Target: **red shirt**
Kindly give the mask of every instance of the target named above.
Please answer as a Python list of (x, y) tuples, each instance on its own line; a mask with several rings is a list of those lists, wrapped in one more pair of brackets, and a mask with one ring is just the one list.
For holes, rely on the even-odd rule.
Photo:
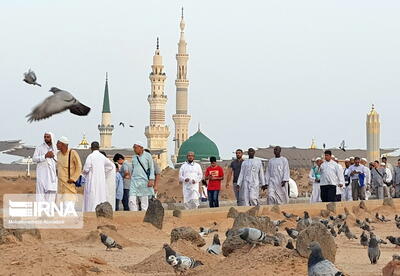
[[(218, 165), (214, 167), (210, 166), (206, 169), (205, 176), (207, 177), (211, 175), (211, 176), (216, 177), (223, 177), (224, 175), (224, 170)], [(221, 180), (209, 180), (208, 183), (207, 189), (211, 191), (212, 190), (220, 190), (221, 188)]]

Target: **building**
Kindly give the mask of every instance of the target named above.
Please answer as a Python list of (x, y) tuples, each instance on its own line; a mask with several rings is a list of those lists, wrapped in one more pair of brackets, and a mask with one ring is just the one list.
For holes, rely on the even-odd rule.
[(175, 147), (173, 158), (174, 163), (176, 163), (181, 145), (188, 139), (189, 135), (189, 122), (191, 117), (188, 113), (188, 90), (189, 82), (187, 79), (187, 67), (188, 55), (186, 49), (187, 44), (185, 40), (184, 29), (185, 29), (185, 25), (183, 13), (183, 7), (182, 12), (180, 26), (180, 38), (178, 44), (178, 53), (176, 54), (177, 66), (177, 76), (175, 81), (176, 89), (176, 113), (172, 116), (175, 126), (175, 133), (174, 137)]
[(83, 137), (81, 141), (76, 148), (77, 149), (90, 149), (90, 145), (88, 141), (87, 140), (85, 135), (83, 135)]
[(161, 153), (153, 156), (161, 169), (168, 167), (168, 153), (167, 149), (168, 145), (168, 139), (170, 132), (168, 127), (165, 123), (165, 108), (167, 101), (167, 97), (164, 93), (164, 89), (166, 77), (162, 60), (162, 56), (160, 55), (159, 44), (159, 40), (157, 37), (157, 44), (155, 53), (153, 57), (153, 61), (152, 70), (149, 77), (151, 84), (151, 93), (148, 97), (148, 101), (150, 105), (150, 125), (145, 128), (145, 135), (147, 139), (148, 148), (152, 153), (156, 151), (161, 152)]
[(380, 120), (379, 115), (376, 111), (374, 107), (374, 105), (372, 105), (372, 107), (371, 111), (367, 114), (366, 123), (366, 127), (367, 149), (367, 160), (371, 161), (380, 159)]
[(312, 139), (312, 143), (311, 144), (310, 149), (317, 149), (317, 145), (315, 139)]
[(209, 158), (213, 156), (220, 160), (219, 150), (215, 143), (205, 135), (199, 129), (196, 133), (184, 142), (182, 144), (179, 150), (177, 159), (177, 163), (182, 163), (186, 161), (188, 152), (195, 152), (195, 160), (200, 161), (205, 160), (209, 161)]
[(112, 146), (112, 132), (114, 128), (114, 127), (111, 122), (111, 114), (109, 97), (108, 84), (108, 76), (106, 72), (106, 78), (103, 103), (102, 115), (102, 119), (101, 124), (98, 125), (98, 129), (100, 132), (100, 148), (103, 149), (110, 149)]

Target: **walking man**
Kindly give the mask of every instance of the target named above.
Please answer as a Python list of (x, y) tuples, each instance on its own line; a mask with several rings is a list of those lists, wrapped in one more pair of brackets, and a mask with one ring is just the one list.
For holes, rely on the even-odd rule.
[(243, 152), (241, 149), (237, 149), (236, 152), (236, 159), (232, 161), (228, 169), (226, 185), (227, 190), (228, 189), (230, 185), (230, 183), (232, 179), (232, 174), (233, 176), (233, 188), (238, 207), (239, 205), (239, 187), (237, 184), (243, 161)]
[(114, 162), (118, 163), (119, 167), (119, 174), (122, 176), (123, 180), (123, 193), (122, 202), (124, 210), (125, 211), (129, 211), (129, 194), (131, 182), (131, 174), (130, 176), (131, 169), (129, 165), (125, 160), (124, 156), (122, 154), (116, 153), (113, 158)]
[[(82, 173), (86, 179), (86, 183), (84, 187), (84, 212), (94, 212), (97, 205), (107, 201), (107, 193), (106, 178), (106, 174), (114, 170), (115, 172), (115, 165), (102, 154), (99, 150), (100, 147), (98, 142), (91, 142), (91, 149), (92, 153), (88, 155), (84, 165)], [(112, 202), (108, 202), (112, 205), (114, 205), (115, 197), (113, 197)], [(115, 185), (115, 178), (114, 177), (113, 184)], [(115, 186), (114, 187), (114, 192), (115, 190)]]
[(345, 166), (343, 174), (344, 174), (344, 181), (345, 183), (343, 195), (343, 201), (352, 201), (352, 188), (350, 178), (350, 169), (349, 171), (350, 165), (350, 159), (345, 159)]
[(312, 203), (321, 202), (320, 193), (320, 177), (321, 179), (320, 167), (323, 162), (321, 158), (317, 157), (315, 160), (315, 166), (312, 167), (309, 174), (309, 179), (312, 186), (312, 191), (310, 199), (310, 203)]
[(359, 157), (355, 157), (354, 160), (354, 165), (350, 166), (349, 170), (351, 183), (352, 192), (352, 196), (353, 200), (365, 200), (366, 181), (366, 177), (368, 174), (368, 168), (360, 164), (360, 160), (361, 161)]
[(44, 135), (44, 143), (36, 147), (35, 151), (33, 155), (33, 161), (37, 163), (36, 174), (36, 200), (41, 202), (44, 201), (51, 202), (55, 202), (57, 191), (57, 187), (58, 183), (56, 170), (57, 158), (57, 152), (56, 145), (54, 142), (54, 135), (50, 132), (46, 132)]
[(240, 174), (238, 179), (237, 186), (239, 186), (239, 206), (254, 206), (259, 205), (259, 190), (261, 187), (265, 187), (265, 181), (263, 168), (261, 160), (254, 158), (256, 153), (253, 148), (249, 148), (248, 153), (249, 159), (243, 161), (241, 168)]
[(339, 166), (336, 162), (332, 160), (332, 153), (329, 149), (324, 152), (325, 156), (325, 160), (321, 166), (321, 180), (320, 184), (321, 192), (321, 198), (322, 202), (336, 202), (336, 192), (337, 186), (342, 185), (343, 187), (344, 182), (344, 178)]
[(286, 158), (281, 156), (281, 147), (277, 146), (274, 149), (274, 153), (275, 157), (269, 160), (268, 165), (265, 172), (265, 184), (268, 188), (268, 204), (272, 205), (289, 204), (289, 197), (288, 184), (290, 177), (290, 173), (288, 161)]
[(221, 182), (224, 178), (224, 171), (222, 167), (218, 166), (216, 160), (217, 162), (216, 157), (210, 157), (210, 161), (211, 165), (206, 169), (205, 175), (205, 179), (208, 180), (207, 190), (208, 196), (209, 206), (210, 208), (219, 207), (219, 193), (221, 189)]
[(381, 166), (380, 162), (377, 159), (374, 163), (374, 168), (371, 170), (372, 186), (376, 192), (378, 199), (384, 199), (385, 197), (389, 197), (389, 191), (386, 184), (384, 183), (387, 176), (386, 177), (386, 172), (385, 168)]
[(134, 154), (132, 158), (132, 173), (130, 190), (129, 205), (129, 209), (132, 211), (139, 211), (138, 200), (140, 200), (141, 208), (142, 211), (146, 211), (148, 207), (148, 203), (149, 197), (154, 196), (154, 182), (155, 178), (154, 169), (154, 163), (152, 157), (149, 153), (144, 151), (144, 144), (141, 142), (136, 142), (134, 145)]
[(187, 152), (187, 160), (181, 167), (179, 173), (179, 182), (182, 186), (183, 191), (184, 205), (185, 209), (194, 209), (198, 208), (200, 195), (199, 190), (199, 183), (202, 181), (203, 173), (200, 165), (194, 161), (195, 156), (194, 152)]

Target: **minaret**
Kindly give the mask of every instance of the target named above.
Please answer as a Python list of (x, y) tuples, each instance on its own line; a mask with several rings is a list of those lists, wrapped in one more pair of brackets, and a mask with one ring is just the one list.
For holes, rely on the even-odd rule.
[(162, 151), (157, 156), (156, 160), (161, 170), (168, 167), (168, 155), (167, 151), (168, 145), (168, 139), (170, 132), (168, 127), (165, 123), (165, 106), (167, 102), (167, 97), (164, 93), (164, 89), (166, 76), (164, 72), (164, 67), (162, 61), (162, 56), (160, 55), (159, 44), (159, 40), (157, 37), (157, 46), (153, 60), (152, 71), (150, 74), (149, 78), (151, 82), (151, 93), (148, 97), (148, 101), (150, 105), (150, 125), (145, 128), (145, 134), (147, 138), (148, 148), (153, 153)]
[(105, 86), (103, 103), (102, 116), (102, 120), (100, 125), (98, 125), (98, 128), (100, 132), (100, 147), (103, 149), (107, 149), (112, 147), (112, 132), (114, 128), (114, 127), (111, 123), (111, 114), (109, 97), (108, 86), (108, 75), (106, 72), (106, 79)]
[(175, 164), (178, 156), (179, 149), (183, 142), (189, 138), (189, 122), (191, 117), (188, 113), (188, 90), (189, 82), (186, 77), (187, 77), (187, 67), (188, 55), (186, 52), (186, 43), (184, 35), (184, 31), (185, 25), (183, 13), (183, 7), (182, 12), (180, 26), (180, 39), (178, 43), (178, 53), (176, 54), (177, 64), (177, 79), (175, 80), (176, 90), (176, 114), (173, 115), (173, 120), (175, 124), (175, 134), (174, 138), (175, 144), (175, 150), (173, 158)]
[(376, 111), (374, 107), (374, 105), (372, 105), (372, 109), (371, 110), (367, 115), (366, 124), (367, 146), (367, 158), (369, 162), (375, 161), (380, 159), (380, 122), (379, 115)]

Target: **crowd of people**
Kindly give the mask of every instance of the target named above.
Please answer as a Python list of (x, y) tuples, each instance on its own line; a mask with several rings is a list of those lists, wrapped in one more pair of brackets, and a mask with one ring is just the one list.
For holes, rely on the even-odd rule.
[[(122, 154), (116, 153), (111, 162), (100, 148), (98, 142), (91, 142), (91, 154), (87, 157), (83, 167), (77, 151), (69, 148), (69, 139), (61, 136), (55, 143), (55, 136), (48, 131), (44, 135), (44, 142), (36, 148), (33, 159), (37, 163), (36, 176), (36, 193), (38, 201), (55, 202), (57, 194), (63, 195), (63, 201), (75, 201), (78, 187), (83, 186), (84, 211), (93, 212), (98, 204), (108, 201), (117, 212), (122, 204), (124, 211), (132, 211), (147, 210), (151, 198), (156, 197), (161, 171), (151, 154), (144, 146), (143, 142), (136, 142), (133, 147), (133, 154), (131, 162), (127, 162)], [(400, 159), (396, 168), (388, 163), (386, 157), (370, 163), (364, 158), (352, 157), (345, 160), (345, 167), (340, 166), (338, 159), (333, 156), (330, 150), (324, 152), (324, 158), (319, 157), (314, 160), (314, 165), (310, 171), (309, 177), (312, 188), (310, 203), (358, 200), (366, 200), (373, 194), (380, 199), (387, 197), (400, 197)], [(254, 206), (260, 204), (260, 190), (268, 190), (267, 202), (272, 205), (289, 203), (290, 187), (290, 172), (288, 160), (280, 154), (282, 149), (278, 146), (273, 149), (275, 157), (269, 160), (265, 170), (261, 159), (255, 158), (256, 152), (252, 147), (247, 150), (248, 157), (245, 161), (242, 149), (236, 150), (236, 157), (230, 164), (227, 172), (226, 187), (228, 190), (231, 184), (238, 206)], [(182, 185), (183, 202), (185, 209), (194, 209), (199, 207), (201, 201), (208, 201), (210, 208), (219, 207), (219, 196), (224, 175), (224, 169), (218, 165), (215, 157), (210, 158), (210, 164), (203, 173), (201, 165), (195, 161), (195, 152), (187, 152), (187, 160), (180, 166), (178, 182)]]

